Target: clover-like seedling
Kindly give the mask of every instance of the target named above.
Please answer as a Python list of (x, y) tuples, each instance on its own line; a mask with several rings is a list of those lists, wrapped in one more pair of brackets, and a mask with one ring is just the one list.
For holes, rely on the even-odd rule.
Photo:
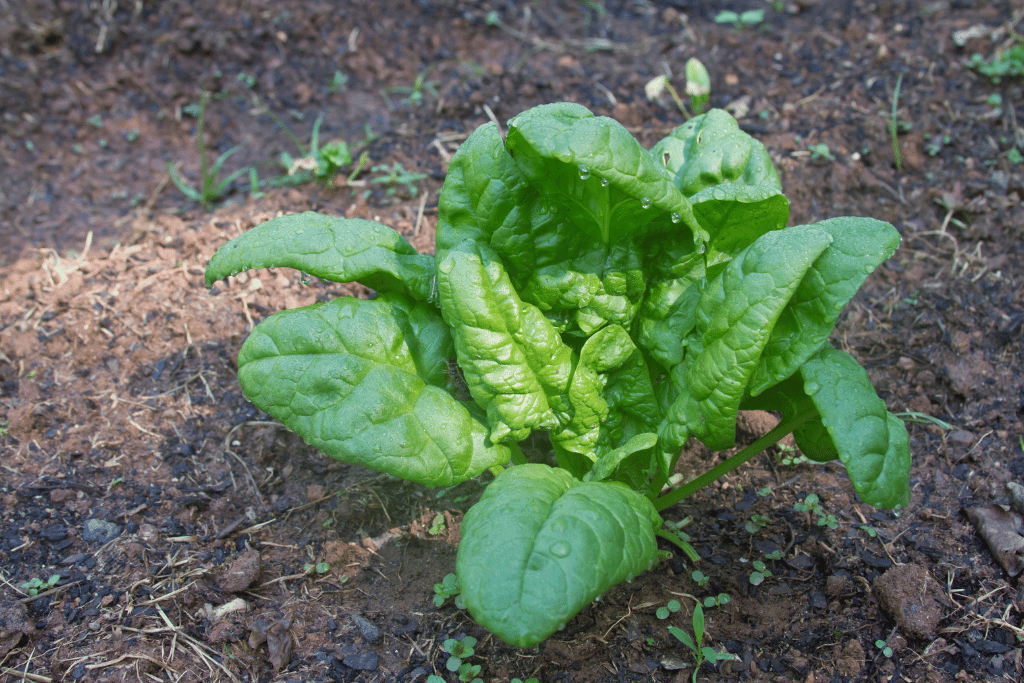
[(749, 582), (751, 585), (758, 586), (767, 578), (773, 576), (772, 572), (762, 560), (754, 560), (752, 563), (754, 570), (749, 576)]
[(461, 590), (457, 575), (453, 573), (448, 573), (442, 580), (442, 582), (434, 585), (434, 595), (433, 600), (435, 607), (441, 608), (449, 599), (453, 599), (457, 608), (464, 609), (465, 605), (462, 601), (460, 592)]
[(481, 669), (480, 665), (467, 664), (464, 660), (474, 655), (474, 647), (478, 640), (471, 636), (466, 636), (461, 640), (450, 638), (443, 642), (441, 649), (450, 654), (445, 666), (448, 671), (459, 674), (459, 680), (465, 683), (469, 683), (475, 680)]
[(675, 599), (669, 601), (665, 606), (659, 607), (656, 611), (656, 617), (663, 620), (669, 618), (674, 613), (679, 611), (681, 607), (680, 603)]
[(41, 593), (51, 589), (60, 581), (60, 575), (55, 573), (51, 575), (45, 580), (41, 579), (37, 577), (23, 583), (21, 587), (27, 592), (29, 596), (34, 597)]
[(882, 639), (875, 640), (875, 646), (880, 649), (882, 653), (886, 658), (890, 658), (892, 656), (893, 652), (892, 648), (887, 645), (886, 641)]
[(703, 587), (707, 585), (710, 581), (710, 577), (709, 577), (699, 570), (693, 570), (691, 573), (691, 579), (699, 585), (697, 586)]

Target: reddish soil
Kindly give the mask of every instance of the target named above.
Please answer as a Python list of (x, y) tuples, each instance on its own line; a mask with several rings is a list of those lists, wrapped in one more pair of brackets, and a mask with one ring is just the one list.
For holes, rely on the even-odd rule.
[[(731, 602), (707, 610), (708, 639), (739, 658), (698, 673), (708, 681), (1015, 681), (1023, 677), (1024, 591), (1019, 581), (1022, 524), (1011, 504), (1007, 483), (1024, 482), (1024, 257), (1024, 139), (1021, 79), (993, 83), (967, 66), (973, 52), (990, 57), (1024, 31), (1015, 3), (981, 0), (604, 1), (488, 2), (409, 0), (388, 3), (281, 0), (90, 2), (0, 2), (0, 563), (0, 672), (11, 681), (424, 681), (432, 673), (454, 682), (439, 644), (452, 635), (472, 634), (485, 682), (536, 676), (541, 682), (689, 681), (694, 662), (666, 626), (688, 627), (694, 597), (729, 594)], [(681, 90), (683, 63), (698, 55), (712, 74), (712, 106), (727, 107), (773, 154), (792, 204), (792, 225), (845, 214), (892, 221), (905, 237), (900, 251), (874, 274), (844, 315), (832, 341), (860, 359), (892, 412), (913, 412), (949, 423), (910, 422), (913, 501), (897, 514), (860, 504), (840, 467), (791, 463), (794, 452), (773, 450), (668, 512), (668, 519), (693, 518), (686, 528), (703, 559), (695, 568), (676, 555), (607, 594), (537, 649), (516, 650), (492, 638), (452, 604), (434, 607), (434, 585), (453, 569), (458, 520), (482, 489), (476, 481), (440, 493), (326, 459), (260, 413), (239, 392), (233, 359), (251, 325), (275, 311), (363, 288), (300, 282), (299, 273), (259, 271), (205, 289), (204, 264), (223, 241), (276, 214), (310, 209), (380, 220), (430, 252), (438, 193), (451, 154), (477, 125), (545, 102), (571, 100), (621, 120), (648, 146), (685, 120), (670, 98), (648, 102), (643, 84), (666, 69)], [(244, 174), (209, 208), (191, 202), (169, 180), (168, 161), (193, 185), (199, 173), (196, 107), (203, 90), (213, 93), (205, 113), (205, 143), (210, 159), (240, 144), (220, 175), (252, 165), (262, 181), (285, 178), (279, 154), (302, 157), (290, 135), (306, 144), (321, 114), (320, 142), (343, 138), (369, 161), (357, 174), (349, 165), (331, 182), (253, 189)], [(763, 23), (742, 29), (713, 22), (719, 10), (767, 9)], [(1005, 568), (964, 513), (965, 509), (987, 509)], [(898, 168), (886, 124), (900, 76), (899, 100)], [(765, 431), (766, 414), (752, 414), (743, 425), (747, 441)], [(832, 521), (798, 509), (813, 492)], [(674, 598), (684, 607), (665, 621), (654, 612)], [(749, 579), (756, 559), (772, 573), (756, 587)], [(400, 182), (378, 180), (396, 172), (419, 173)]]

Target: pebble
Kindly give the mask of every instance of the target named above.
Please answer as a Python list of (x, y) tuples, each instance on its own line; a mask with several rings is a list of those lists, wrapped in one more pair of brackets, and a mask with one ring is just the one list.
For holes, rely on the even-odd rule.
[(352, 619), (363, 637), (368, 643), (373, 644), (379, 643), (382, 637), (381, 630), (365, 618), (359, 615), (352, 614)]
[(61, 541), (67, 537), (67, 528), (61, 523), (44, 526), (40, 531), (40, 536), (45, 540), (52, 542)]
[(97, 542), (103, 544), (107, 543), (119, 536), (121, 530), (117, 524), (103, 520), (94, 518), (86, 520), (83, 530), (82, 537), (86, 542)]
[(261, 560), (259, 552), (255, 550), (248, 550), (234, 560), (220, 578), (219, 586), (222, 591), (232, 593), (244, 590), (257, 581), (261, 573)]
[(379, 657), (375, 652), (366, 651), (346, 656), (343, 660), (343, 664), (350, 668), (363, 671), (373, 671), (377, 669)]

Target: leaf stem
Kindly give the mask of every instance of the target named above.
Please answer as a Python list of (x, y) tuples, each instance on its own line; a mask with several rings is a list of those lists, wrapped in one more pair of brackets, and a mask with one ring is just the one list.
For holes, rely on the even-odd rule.
[(749, 445), (733, 456), (687, 483), (675, 489), (654, 501), (655, 507), (659, 512), (668, 508), (691, 495), (773, 445), (817, 413), (811, 412), (785, 419), (770, 431)]

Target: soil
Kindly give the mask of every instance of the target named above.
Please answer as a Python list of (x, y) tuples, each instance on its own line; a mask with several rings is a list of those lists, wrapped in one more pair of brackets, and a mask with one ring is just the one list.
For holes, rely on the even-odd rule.
[[(700, 668), (698, 679), (712, 681), (1021, 681), (1024, 607), (1019, 536), (1006, 484), (1024, 481), (1024, 254), (1022, 80), (993, 83), (967, 66), (973, 52), (990, 57), (1024, 31), (1015, 3), (986, 0), (574, 1), (533, 2), (244, 0), (144, 2), (0, 1), (0, 467), (0, 668), (10, 681), (423, 681), (431, 673), (453, 682), (441, 644), (449, 637), (471, 634), (484, 681), (686, 681), (694, 660), (666, 626), (689, 628), (694, 599), (728, 593), (730, 602), (707, 609), (707, 639), (737, 660)], [(860, 504), (840, 466), (801, 464), (792, 451), (776, 448), (667, 512), (668, 519), (683, 520), (702, 559), (695, 567), (676, 554), (605, 595), (540, 647), (521, 651), (495, 640), (449, 601), (437, 608), (434, 585), (453, 570), (459, 519), (482, 489), (477, 481), (439, 493), (324, 458), (250, 405), (238, 390), (234, 358), (249, 329), (270, 313), (344, 293), (367, 296), (362, 287), (300, 282), (299, 273), (259, 271), (205, 289), (202, 268), (222, 242), (275, 215), (309, 209), (382, 221), (431, 252), (438, 194), (450, 155), (476, 126), (549, 101), (572, 100), (624, 122), (648, 146), (685, 120), (669, 96), (648, 101), (643, 85), (667, 69), (680, 92), (687, 58), (701, 58), (712, 77), (711, 106), (727, 107), (771, 151), (792, 204), (791, 225), (842, 215), (870, 216), (895, 223), (905, 239), (898, 253), (875, 272), (840, 321), (832, 341), (861, 360), (889, 408), (945, 422), (910, 422), (912, 502), (896, 514)], [(288, 183), (279, 156), (301, 157), (320, 115), (319, 141), (343, 139), (368, 161), (322, 183)], [(197, 108), (209, 91), (202, 134), (209, 161), (239, 145), (219, 177), (251, 165), (265, 184), (255, 189), (243, 173), (208, 207), (192, 202), (169, 181), (168, 162), (192, 185), (200, 174)], [(744, 28), (714, 22), (720, 10), (766, 9), (763, 22)], [(1010, 524), (984, 536), (1010, 543), (991, 550), (965, 514)], [(771, 426), (768, 414), (750, 414), (740, 435), (748, 442)], [(898, 162), (887, 125), (896, 99)], [(655, 614), (672, 599), (683, 607), (665, 621)], [(754, 561), (765, 562), (764, 581), (753, 586)], [(809, 494), (818, 495), (822, 512), (804, 511)]]

